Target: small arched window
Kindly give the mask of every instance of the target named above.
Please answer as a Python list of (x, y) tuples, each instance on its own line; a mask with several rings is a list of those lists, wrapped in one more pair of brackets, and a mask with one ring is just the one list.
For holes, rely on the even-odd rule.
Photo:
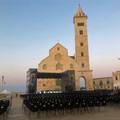
[(45, 63), (43, 66), (43, 70), (46, 70), (47, 69), (47, 65)]
[(101, 87), (103, 84), (103, 82), (101, 80), (99, 84)]
[(56, 65), (56, 70), (62, 70), (63, 68), (62, 64), (58, 63)]
[(72, 62), (70, 65), (70, 69), (73, 69), (74, 68)]
[(58, 46), (57, 50), (59, 51), (60, 49)]
[(110, 84), (110, 82), (111, 81), (107, 80), (107, 84)]

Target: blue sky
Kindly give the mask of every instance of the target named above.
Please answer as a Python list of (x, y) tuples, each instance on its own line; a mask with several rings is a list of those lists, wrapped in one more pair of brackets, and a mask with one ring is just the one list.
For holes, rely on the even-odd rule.
[(69, 55), (75, 55), (74, 38), (74, 30), (73, 17), (76, 13), (78, 6), (79, 2), (83, 10), (88, 17), (88, 33), (89, 47), (90, 65), (93, 72), (93, 77), (103, 77), (112, 76), (112, 72), (120, 70), (120, 61), (116, 58), (120, 57), (120, 9), (119, 4), (120, 6), (120, 0), (0, 0), (0, 80), (3, 75), (5, 76), (6, 86), (21, 86), (25, 86), (26, 80), (26, 71), (30, 68), (37, 68), (39, 62), (47, 56), (50, 48), (55, 45), (58, 41), (64, 46), (68, 49)]

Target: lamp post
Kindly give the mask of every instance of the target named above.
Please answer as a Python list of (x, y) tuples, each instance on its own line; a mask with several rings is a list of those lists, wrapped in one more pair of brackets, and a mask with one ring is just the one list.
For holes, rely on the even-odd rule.
[(2, 91), (3, 91), (6, 83), (4, 79), (4, 76), (2, 76)]
[(2, 76), (2, 90), (3, 92), (3, 88), (4, 80), (4, 76)]

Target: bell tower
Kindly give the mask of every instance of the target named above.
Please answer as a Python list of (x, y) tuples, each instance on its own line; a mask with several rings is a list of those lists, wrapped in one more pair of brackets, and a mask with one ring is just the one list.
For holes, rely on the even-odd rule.
[[(81, 79), (79, 78), (81, 77), (85, 78), (86, 88), (87, 90), (91, 90), (93, 89), (93, 85), (92, 70), (90, 70), (89, 63), (89, 56), (88, 43), (88, 39), (87, 24), (87, 17), (83, 11), (82, 10), (79, 4), (77, 12), (74, 17), (73, 23), (74, 23), (75, 39), (75, 58), (78, 65), (78, 68), (79, 70), (77, 74), (77, 80)], [(79, 86), (77, 81), (76, 84), (77, 83), (76, 85), (76, 89), (80, 89), (80, 84)]]

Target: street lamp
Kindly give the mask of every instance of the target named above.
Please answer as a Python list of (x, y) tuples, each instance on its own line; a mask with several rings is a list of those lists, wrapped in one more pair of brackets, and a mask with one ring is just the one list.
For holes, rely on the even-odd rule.
[(4, 80), (4, 76), (2, 76), (2, 90), (3, 92), (3, 88)]
[(4, 86), (6, 83), (4, 80), (4, 76), (2, 76), (2, 92), (4, 88)]

